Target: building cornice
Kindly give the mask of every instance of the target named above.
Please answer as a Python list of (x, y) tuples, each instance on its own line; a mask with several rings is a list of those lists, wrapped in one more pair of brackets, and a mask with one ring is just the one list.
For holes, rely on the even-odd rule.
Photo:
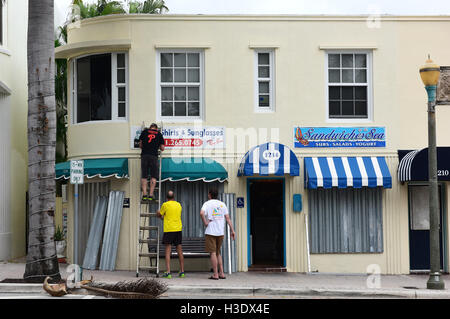
[(380, 21), (391, 21), (396, 22), (409, 21), (421, 22), (440, 21), (445, 22), (450, 20), (450, 15), (431, 15), (425, 16), (403, 15), (287, 15), (238, 15), (229, 15), (177, 14), (111, 14), (113, 15), (101, 16), (92, 18), (84, 19), (69, 26), (69, 28), (75, 28), (81, 25), (87, 25), (101, 23), (108, 21), (152, 21), (332, 21), (365, 22), (369, 19), (376, 19)]

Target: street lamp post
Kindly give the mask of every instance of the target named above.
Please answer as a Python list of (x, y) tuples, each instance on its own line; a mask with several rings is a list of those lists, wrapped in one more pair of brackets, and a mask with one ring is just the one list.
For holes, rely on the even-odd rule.
[(434, 63), (429, 57), (425, 65), (420, 68), (420, 74), (428, 95), (428, 161), (429, 183), (429, 198), (430, 220), (430, 275), (427, 284), (427, 289), (444, 289), (444, 283), (440, 275), (440, 247), (439, 236), (440, 218), (438, 194), (437, 173), (437, 161), (436, 138), (436, 116), (435, 112), (436, 100), (436, 91), (440, 73), (440, 67)]

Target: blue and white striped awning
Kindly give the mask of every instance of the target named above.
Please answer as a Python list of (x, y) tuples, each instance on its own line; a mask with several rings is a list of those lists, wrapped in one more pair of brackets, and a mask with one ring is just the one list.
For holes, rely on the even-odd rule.
[(238, 176), (247, 176), (260, 175), (264, 176), (273, 175), (281, 176), (287, 174), (294, 176), (299, 176), (299, 163), (297, 158), (293, 152), (285, 145), (277, 143), (269, 142), (252, 148), (244, 156), (240, 164), (238, 172)]
[(384, 157), (307, 157), (304, 159), (305, 169), (305, 188), (314, 189), (321, 187), (326, 188), (330, 188), (334, 187), (343, 188), (351, 187), (355, 188), (368, 187), (372, 188), (377, 187), (392, 188), (392, 179), (386, 162)]

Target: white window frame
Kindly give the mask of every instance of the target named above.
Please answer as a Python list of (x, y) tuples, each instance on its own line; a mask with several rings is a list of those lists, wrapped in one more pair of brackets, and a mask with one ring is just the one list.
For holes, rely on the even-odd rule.
[[(120, 121), (126, 121), (128, 118), (128, 112), (129, 106), (128, 108), (129, 94), (128, 90), (129, 84), (128, 86), (129, 81), (128, 70), (129, 70), (128, 63), (128, 54), (125, 52), (112, 52), (111, 67), (111, 72), (112, 78), (111, 76), (112, 86), (111, 94), (112, 104), (112, 112), (115, 116), (112, 115), (112, 120)], [(117, 63), (117, 54), (125, 54), (124, 60), (125, 64), (125, 83), (117, 83), (117, 72), (118, 68)], [(125, 88), (125, 116), (120, 118), (118, 114), (119, 110), (118, 88), (123, 87)]]
[(2, 13), (2, 23), (0, 32), (2, 33), (2, 41), (0, 44), (0, 51), (1, 53), (10, 54), (8, 50), (6, 49), (7, 47), (7, 34), (8, 36), (7, 27), (7, 22), (8, 14), (7, 16), (8, 8), (8, 1), (6, 0), (3, 5), (1, 15)]
[[(273, 113), (275, 110), (275, 49), (255, 49), (254, 52), (254, 105), (254, 113)], [(269, 53), (269, 66), (270, 78), (259, 78), (258, 68), (259, 64), (258, 59), (258, 53)], [(259, 107), (259, 82), (262, 81), (267, 82), (267, 79), (269, 79), (269, 107)]]
[[(79, 125), (97, 123), (126, 122), (128, 121), (129, 115), (129, 71), (128, 52), (103, 52), (105, 53), (86, 54), (72, 59), (70, 64), (71, 66), (71, 91), (72, 119), (71, 121), (72, 125)], [(77, 60), (89, 56), (99, 55), (102, 54), (111, 54), (111, 120), (86, 121), (79, 123), (77, 121), (77, 71), (76, 64)], [(125, 54), (125, 84), (117, 83), (117, 54)], [(118, 87), (125, 87), (125, 117), (118, 117)]]
[[(204, 49), (168, 49), (160, 49), (156, 50), (156, 106), (156, 117), (157, 121), (171, 122), (175, 123), (180, 122), (200, 121), (204, 120), (205, 112), (205, 95), (204, 91), (205, 79)], [(191, 86), (199, 86), (199, 116), (161, 116), (162, 109), (161, 106), (161, 88), (163, 84), (161, 81), (161, 53), (198, 53), (199, 57), (200, 73), (199, 71), (200, 80), (199, 84), (188, 82), (173, 82), (173, 87), (180, 86), (184, 87)]]
[[(369, 123), (373, 122), (373, 50), (361, 50), (355, 49), (347, 50), (341, 49), (343, 50), (329, 50), (325, 51), (325, 80), (326, 86), (325, 93), (326, 117), (325, 121), (329, 123)], [(337, 84), (335, 83), (329, 83), (329, 72), (328, 55), (331, 54), (366, 54), (367, 74), (367, 84), (353, 83), (340, 83), (339, 86), (367, 86), (367, 118), (330, 118), (329, 113), (329, 87)]]

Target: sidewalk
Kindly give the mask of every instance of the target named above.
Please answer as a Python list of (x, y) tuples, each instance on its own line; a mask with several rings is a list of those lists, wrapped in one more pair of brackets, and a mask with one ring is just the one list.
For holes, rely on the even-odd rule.
[[(325, 274), (321, 273), (308, 274), (300, 273), (272, 273), (240, 272), (226, 275), (226, 280), (213, 280), (207, 279), (212, 273), (202, 272), (187, 272), (185, 278), (178, 278), (175, 272), (172, 279), (158, 278), (167, 284), (169, 288), (165, 294), (175, 298), (186, 296), (193, 298), (197, 295), (206, 295), (229, 296), (235, 298), (243, 298), (263, 296), (282, 297), (328, 298), (429, 298), (450, 299), (450, 275), (442, 275), (446, 289), (437, 291), (425, 289), (428, 275), (381, 275), (379, 279), (379, 288), (370, 288), (370, 284), (377, 283), (366, 275)], [(137, 279), (134, 271), (99, 271), (83, 270), (83, 279), (89, 279), (92, 275), (95, 281), (112, 282)], [(22, 278), (25, 267), (25, 263), (0, 263), (0, 280), (15, 278)], [(8, 284), (0, 283), (0, 293), (11, 292), (31, 293), (42, 292), (42, 284)], [(60, 271), (63, 278), (67, 278), (66, 265), (60, 263)]]

